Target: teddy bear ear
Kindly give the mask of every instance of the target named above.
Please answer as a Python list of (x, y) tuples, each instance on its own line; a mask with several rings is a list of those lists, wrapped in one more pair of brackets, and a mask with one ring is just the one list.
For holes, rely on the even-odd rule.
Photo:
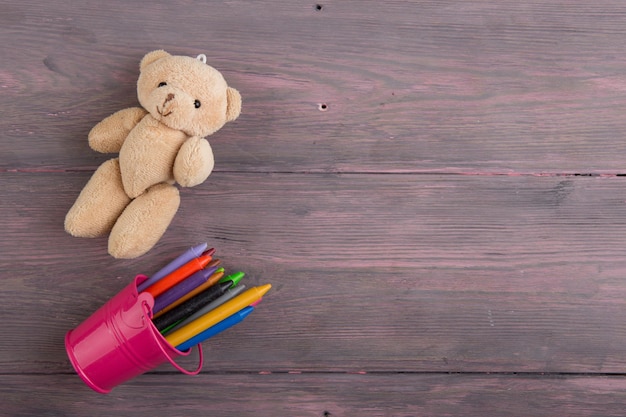
[(235, 89), (231, 87), (227, 87), (227, 102), (226, 117), (228, 122), (234, 121), (239, 116), (241, 111), (242, 101), (240, 93)]
[(140, 70), (142, 70), (147, 66), (162, 58), (166, 57), (171, 56), (170, 54), (163, 50), (157, 50), (150, 52), (143, 57), (140, 64)]

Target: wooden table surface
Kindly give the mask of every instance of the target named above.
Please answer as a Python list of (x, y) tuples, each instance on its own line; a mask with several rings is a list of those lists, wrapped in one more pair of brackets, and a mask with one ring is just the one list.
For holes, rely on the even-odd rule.
[[(0, 324), (0, 416), (312, 416), (623, 416), (626, 393), (626, 5), (622, 0), (380, 1), (121, 1), (6, 0), (0, 6)], [(170, 228), (151, 252), (135, 260), (117, 260), (106, 254), (107, 238), (79, 239), (64, 233), (63, 218), (94, 170), (111, 156), (92, 152), (85, 138), (93, 125), (116, 110), (136, 105), (136, 81), (140, 57), (155, 48), (190, 57), (203, 53), (243, 95), (243, 115), (210, 138), (217, 166), (205, 184), (181, 190), (182, 205)], [(189, 246), (204, 241), (216, 249), (227, 271), (244, 270), (249, 284), (273, 283), (273, 289), (247, 321), (205, 343), (206, 362), (200, 376), (190, 377), (165, 364), (103, 395), (91, 391), (75, 373), (64, 351), (64, 336), (140, 273), (150, 275)], [(181, 365), (193, 369), (197, 356), (180, 358)]]

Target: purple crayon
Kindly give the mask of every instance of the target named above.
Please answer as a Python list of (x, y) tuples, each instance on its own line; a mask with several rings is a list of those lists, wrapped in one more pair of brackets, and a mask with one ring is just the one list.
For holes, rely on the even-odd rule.
[(138, 286), (138, 291), (140, 292), (144, 290), (154, 283), (171, 273), (193, 259), (202, 255), (208, 245), (207, 243), (202, 243), (189, 249), (179, 256)]
[(218, 266), (211, 267), (201, 270), (193, 274), (162, 294), (155, 298), (155, 304), (154, 302), (153, 312), (156, 313), (174, 302), (207, 281), (210, 277), (218, 268)]

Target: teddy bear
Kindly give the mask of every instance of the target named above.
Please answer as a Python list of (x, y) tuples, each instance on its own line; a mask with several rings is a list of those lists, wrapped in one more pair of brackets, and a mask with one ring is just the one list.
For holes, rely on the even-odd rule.
[(206, 55), (200, 55), (196, 58), (172, 55), (160, 49), (146, 54), (140, 62), (137, 86), (138, 100), (141, 106), (123, 109), (106, 118), (93, 127), (88, 136), (89, 147), (98, 152), (119, 154), (98, 167), (66, 215), (65, 230), (75, 237), (95, 237), (108, 235), (108, 252), (115, 258), (131, 259), (145, 254), (158, 242), (170, 224), (180, 205), (180, 196), (175, 184), (185, 187), (192, 187), (204, 182), (213, 170), (214, 159), (211, 147), (205, 137), (214, 133), (241, 114), (241, 96), (237, 90), (228, 86), (221, 73), (206, 63)]

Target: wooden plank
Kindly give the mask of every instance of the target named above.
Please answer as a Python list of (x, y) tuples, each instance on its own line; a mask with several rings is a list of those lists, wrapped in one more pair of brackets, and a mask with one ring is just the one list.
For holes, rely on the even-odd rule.
[(286, 1), (197, 3), (155, 2), (150, 8), (129, 6), (127, 1), (86, 1), (78, 5), (60, 1), (14, 1), (2, 6), (0, 94), (0, 170), (92, 170), (107, 158), (88, 149), (85, 136), (94, 124), (112, 112), (134, 104), (138, 61), (149, 49), (164, 48), (180, 54), (208, 53), (209, 58), (244, 95), (243, 117), (211, 138), (219, 171), (339, 172), (570, 172), (625, 173), (622, 157), (626, 152), (624, 108), (626, 104), (626, 52), (626, 4), (620, 0), (578, 1), (452, 1), (344, 1), (319, 4)]
[(0, 375), (0, 393), (3, 397), (3, 411), (13, 417), (44, 415), (85, 416), (86, 411), (91, 417), (153, 415), (157, 407), (161, 415), (186, 416), (233, 416), (290, 416), (313, 417), (358, 416), (478, 416), (523, 416), (550, 417), (556, 414), (574, 417), (608, 416), (623, 416), (623, 405), (626, 400), (626, 382), (623, 378), (536, 376), (379, 374), (371, 375), (312, 374), (231, 375), (207, 374), (196, 377), (161, 375), (144, 375), (104, 396), (91, 392), (76, 376)]
[(626, 268), (622, 253), (626, 238), (624, 215), (625, 188), (620, 177), (568, 177), (420, 175), (237, 174), (215, 173), (205, 185), (182, 192), (182, 206), (170, 229), (152, 252), (136, 260), (115, 260), (106, 255), (106, 239), (77, 239), (63, 233), (62, 219), (88, 177), (88, 173), (62, 174), (4, 173), (0, 215), (0, 266), (2, 283), (0, 321), (12, 339), (0, 338), (0, 372), (70, 372), (63, 348), (63, 335), (129, 282), (136, 273), (152, 273), (184, 248), (206, 239), (220, 254), (227, 269), (247, 271), (249, 283), (272, 282), (275, 287), (251, 319), (209, 344), (207, 371), (303, 371), (586, 372), (623, 373), (626, 365), (622, 347), (626, 344), (626, 286), (623, 279)]

